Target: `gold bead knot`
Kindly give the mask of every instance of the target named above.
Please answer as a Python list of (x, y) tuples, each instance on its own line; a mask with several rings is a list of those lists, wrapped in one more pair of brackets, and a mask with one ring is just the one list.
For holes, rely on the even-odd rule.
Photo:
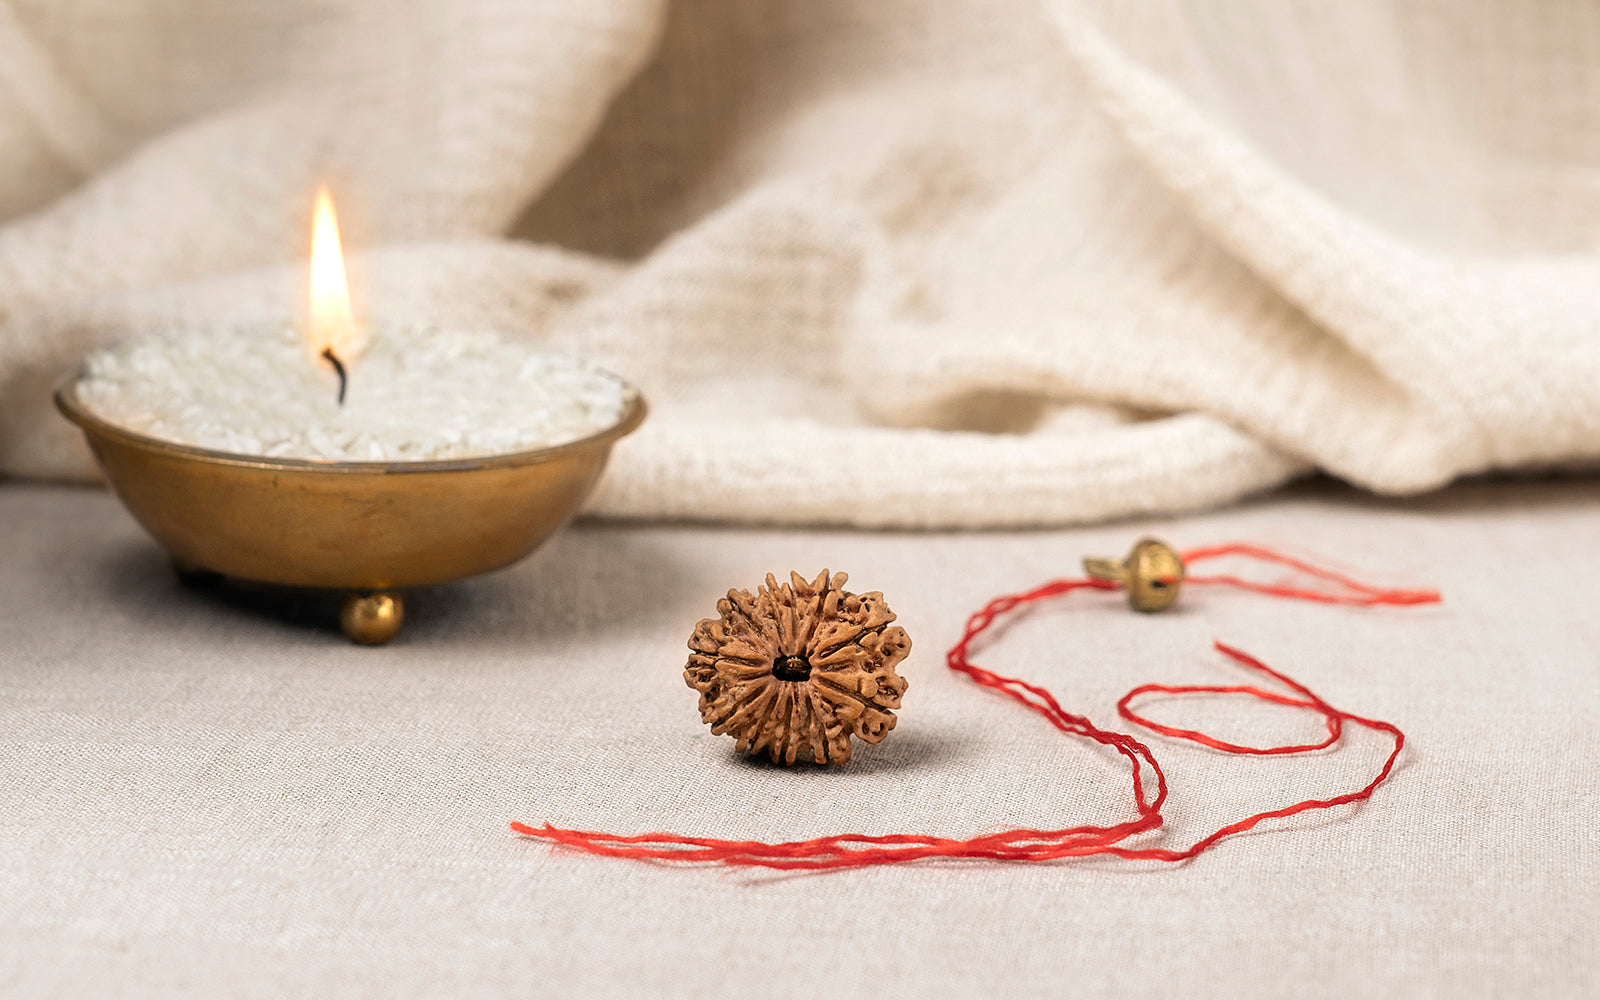
[(1085, 558), (1083, 563), (1086, 573), (1094, 578), (1111, 582), (1126, 590), (1130, 606), (1135, 610), (1148, 613), (1162, 611), (1173, 605), (1178, 598), (1185, 573), (1183, 561), (1172, 548), (1157, 539), (1145, 538), (1137, 542), (1125, 559)]

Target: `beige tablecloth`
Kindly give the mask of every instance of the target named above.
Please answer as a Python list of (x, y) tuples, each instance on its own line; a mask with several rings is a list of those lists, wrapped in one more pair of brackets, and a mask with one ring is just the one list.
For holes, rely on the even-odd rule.
[[(1321, 484), (1227, 511), (1175, 520), (1043, 533), (875, 534), (580, 525), (513, 570), (413, 595), (408, 631), (388, 649), (352, 648), (330, 629), (318, 604), (243, 600), (179, 586), (158, 552), (108, 496), (92, 490), (0, 485), (0, 995), (29, 996), (477, 996), (916, 997), (1173, 995), (1189, 997), (1594, 996), (1600, 988), (1600, 855), (1594, 832), (1600, 753), (1600, 637), (1592, 572), (1600, 557), (1600, 493), (1594, 480), (1472, 484), (1435, 498), (1385, 503)], [(1143, 681), (1234, 683), (1245, 678), (1208, 647), (1215, 636), (1263, 657), (1347, 710), (1397, 722), (1410, 739), (1396, 777), (1365, 806), (1265, 826), (1181, 867), (1096, 860), (1042, 865), (948, 863), (815, 875), (685, 869), (561, 853), (508, 832), (512, 818), (627, 832), (660, 829), (762, 839), (905, 829), (965, 836), (990, 827), (1113, 821), (1129, 816), (1126, 770), (1114, 759), (948, 672), (942, 658), (968, 614), (991, 596), (1075, 571), (1082, 553), (1115, 553), (1150, 528), (1185, 546), (1237, 538), (1305, 547), (1394, 583), (1441, 585), (1442, 607), (1351, 611), (1197, 588), (1170, 617), (1133, 616), (1110, 595), (1078, 595), (1014, 621), (974, 659), (1049, 685), (1069, 708), (1109, 725), (1120, 693)], [(829, 567), (887, 595), (915, 641), (900, 728), (840, 770), (782, 770), (741, 760), (701, 725), (680, 674), (689, 630), (729, 585), (753, 586), (766, 571)], [(1384, 741), (1354, 732), (1336, 754), (1248, 760), (1154, 739), (1174, 786), (1163, 843), (1178, 845), (1242, 813), (1359, 786), (1383, 759)], [(1316, 733), (1315, 720), (1230, 702), (1151, 702), (1163, 719), (1274, 743)]]

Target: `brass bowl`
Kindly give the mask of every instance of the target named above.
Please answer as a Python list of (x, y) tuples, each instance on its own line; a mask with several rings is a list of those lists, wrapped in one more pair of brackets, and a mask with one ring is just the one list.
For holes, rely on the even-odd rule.
[(54, 398), (62, 414), (81, 427), (111, 487), (139, 523), (166, 548), (181, 575), (214, 574), (260, 583), (350, 591), (340, 618), (345, 631), (355, 641), (377, 644), (392, 638), (403, 622), (403, 606), (393, 589), (444, 582), (507, 566), (526, 556), (573, 517), (603, 471), (612, 444), (639, 426), (648, 411), (643, 398), (629, 386), (631, 401), (616, 424), (583, 439), (558, 446), (480, 458), (411, 462), (350, 462), (258, 457), (210, 450), (157, 439), (109, 423), (87, 410), (77, 394), (81, 371), (59, 385)]

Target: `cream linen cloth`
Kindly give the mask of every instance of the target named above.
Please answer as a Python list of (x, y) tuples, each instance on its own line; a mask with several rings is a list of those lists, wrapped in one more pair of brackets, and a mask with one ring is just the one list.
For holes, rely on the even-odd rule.
[(656, 0), (216, 5), (182, 0), (5, 0), (0, 11), (0, 470), (35, 477), (89, 477), (87, 454), (47, 405), (48, 384), (92, 346), (151, 328), (282, 323), (298, 316), (310, 192), (327, 179), (342, 202), (363, 311), (374, 320), (494, 326), (597, 358), (639, 382), (654, 403), (654, 418), (620, 449), (593, 509), (611, 515), (896, 526), (1044, 525), (1210, 504), (1272, 486), (1314, 467), (1376, 492), (1419, 492), (1479, 470), (1594, 464), (1600, 440), (1600, 6), (1517, 2), (1023, 2), (1019, 0)]

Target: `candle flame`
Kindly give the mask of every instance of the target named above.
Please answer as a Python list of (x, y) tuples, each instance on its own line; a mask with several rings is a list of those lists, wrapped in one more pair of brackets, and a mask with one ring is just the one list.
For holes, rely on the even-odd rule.
[(317, 191), (314, 207), (310, 272), (310, 319), (307, 330), (307, 346), (311, 354), (325, 364), (326, 354), (331, 352), (347, 363), (362, 349), (364, 338), (353, 317), (336, 215), (331, 194), (325, 186)]

